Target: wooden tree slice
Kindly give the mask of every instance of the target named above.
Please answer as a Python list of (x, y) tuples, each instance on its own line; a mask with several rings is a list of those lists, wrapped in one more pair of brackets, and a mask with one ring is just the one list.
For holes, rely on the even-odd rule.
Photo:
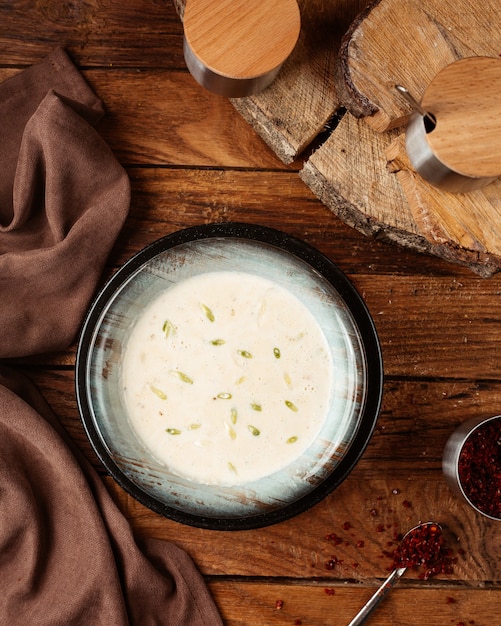
[(464, 259), (466, 253), (484, 264), (484, 269), (475, 268), (477, 272), (486, 277), (501, 268), (501, 180), (497, 180), (484, 188), (466, 193), (455, 194), (439, 190), (424, 180), (414, 172), (406, 152), (404, 135), (400, 135), (386, 150), (390, 171), (395, 172), (405, 194), (412, 215), (420, 231), (433, 246), (446, 249), (449, 256), (459, 256)]
[(340, 101), (353, 115), (364, 118), (377, 132), (400, 126), (406, 121), (410, 108), (394, 88), (395, 84), (402, 84), (419, 101), (435, 75), (443, 68), (458, 59), (473, 56), (498, 57), (501, 51), (500, 0), (484, 0), (477, 2), (466, 0), (373, 0), (372, 4), (352, 24), (341, 44), (339, 60), (336, 70), (336, 86)]
[(362, 120), (346, 114), (333, 134), (306, 162), (299, 175), (316, 196), (346, 223), (367, 235), (417, 251), (435, 255), (453, 263), (466, 266), (483, 277), (488, 277), (501, 270), (501, 182), (496, 182), (481, 190), (467, 194), (453, 194), (441, 192), (424, 182), (411, 168), (405, 149), (405, 138), (396, 130), (378, 133)]

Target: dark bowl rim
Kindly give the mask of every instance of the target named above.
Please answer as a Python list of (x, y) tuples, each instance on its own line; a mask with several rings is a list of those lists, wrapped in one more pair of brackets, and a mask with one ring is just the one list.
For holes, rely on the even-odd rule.
[[(186, 525), (213, 530), (247, 530), (259, 528), (285, 521), (302, 513), (316, 505), (339, 486), (349, 475), (366, 449), (376, 425), (382, 401), (384, 376), (381, 346), (373, 320), (363, 299), (344, 273), (328, 258), (318, 250), (302, 240), (273, 228), (252, 224), (236, 222), (219, 222), (188, 227), (159, 238), (136, 253), (115, 272), (98, 293), (90, 307), (83, 322), (78, 341), (75, 366), (75, 385), (78, 410), (86, 434), (97, 457), (114, 480), (128, 493), (142, 504), (160, 515)], [(159, 502), (143, 490), (124, 474), (108, 453), (94, 424), (87, 396), (86, 374), (92, 335), (103, 311), (125, 280), (147, 262), (162, 252), (188, 242), (210, 238), (234, 238), (251, 240), (267, 244), (283, 250), (305, 262), (324, 277), (339, 293), (350, 312), (360, 335), (365, 352), (367, 371), (367, 392), (358, 429), (346, 454), (336, 467), (334, 472), (312, 490), (297, 500), (281, 508), (239, 518), (219, 518), (189, 513)]]

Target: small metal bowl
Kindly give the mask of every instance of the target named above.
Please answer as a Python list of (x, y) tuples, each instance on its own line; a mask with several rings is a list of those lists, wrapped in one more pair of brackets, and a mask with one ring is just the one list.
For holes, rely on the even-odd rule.
[(476, 498), (472, 496), (471, 492), (461, 479), (461, 458), (465, 451), (465, 444), (476, 434), (482, 429), (494, 422), (499, 422), (501, 433), (501, 416), (494, 416), (487, 419), (483, 417), (475, 418), (467, 421), (455, 430), (449, 438), (445, 446), (443, 456), (443, 471), (446, 481), (452, 490), (461, 497), (478, 513), (492, 520), (501, 521), (501, 517), (492, 515), (479, 507), (479, 502), (475, 503)]

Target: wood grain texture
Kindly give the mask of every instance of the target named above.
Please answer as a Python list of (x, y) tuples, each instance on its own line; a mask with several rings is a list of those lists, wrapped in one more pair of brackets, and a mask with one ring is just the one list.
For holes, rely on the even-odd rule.
[(406, 157), (404, 142), (398, 130), (377, 133), (361, 120), (347, 113), (328, 139), (306, 162), (300, 176), (320, 200), (345, 222), (369, 236), (443, 258), (448, 261), (466, 266), (481, 276), (489, 277), (500, 270), (501, 262), (498, 253), (500, 245), (496, 223), (500, 199), (498, 182), (483, 189), (465, 194), (454, 194), (440, 191), (430, 185), (414, 172)]
[(352, 23), (343, 40), (340, 51), (340, 58), (336, 71), (336, 86), (341, 102), (353, 115), (364, 118), (376, 130), (381, 131), (400, 126), (404, 123), (410, 110), (409, 106), (394, 89), (394, 84), (400, 84), (407, 88), (414, 97), (419, 102), (431, 81), (441, 69), (456, 60), (471, 56), (484, 56), (497, 57), (501, 49), (501, 37), (499, 7), (498, 0), (445, 2), (441, 0), (378, 0), (373, 2), (363, 16)]
[[(334, 71), (341, 38), (351, 21), (366, 4), (366, 0), (300, 0), (301, 22), (301, 31), (297, 45), (275, 81), (263, 92), (251, 97), (231, 100), (234, 106), (244, 118), (273, 150), (284, 163), (292, 163), (311, 143), (323, 129), (338, 108), (339, 102), (334, 86)], [(182, 17), (185, 2), (178, 0), (174, 3)]]
[[(353, 472), (340, 487), (319, 504), (294, 519), (264, 529), (231, 533), (206, 531), (181, 525), (153, 513), (124, 492), (104, 471), (91, 448), (78, 415), (74, 387), (75, 343), (63, 352), (7, 362), (33, 378), (74, 441), (101, 476), (138, 537), (156, 537), (177, 543), (191, 555), (205, 576), (227, 626), (304, 625), (347, 624), (386, 575), (394, 531), (402, 531), (420, 519), (433, 517), (445, 524), (448, 539), (459, 557), (452, 574), (423, 583), (410, 571), (367, 623), (391, 626), (495, 625), (501, 609), (501, 585), (499, 525), (476, 515), (446, 486), (441, 469), (442, 448), (451, 432), (469, 417), (497, 415), (501, 404), (501, 275), (483, 280), (464, 267), (418, 251), (431, 249), (395, 176), (386, 170), (386, 149), (398, 132), (379, 133), (347, 114), (326, 144), (331, 152), (316, 152), (306, 166), (316, 178), (325, 171), (345, 182), (327, 192), (298, 177), (300, 162), (285, 165), (227, 101), (198, 87), (184, 67), (182, 57), (182, 25), (171, 1), (142, 0), (63, 3), (35, 0), (0, 2), (0, 81), (47, 54), (54, 46), (68, 42), (71, 54), (109, 110), (97, 128), (128, 171), (132, 187), (131, 213), (103, 272), (103, 282), (136, 251), (162, 236), (188, 226), (219, 221), (241, 221), (279, 228), (316, 246), (347, 274), (370, 309), (381, 341), (385, 368), (383, 405), (373, 437)], [(387, 244), (394, 239), (379, 226), (387, 218), (392, 194), (399, 198), (394, 227), (409, 238), (415, 249)], [(326, 43), (312, 36), (311, 45), (317, 45), (319, 75), (326, 71)], [(361, 3), (346, 4), (346, 25)], [(332, 2), (318, 23), (328, 29)], [(339, 546), (325, 537), (332, 532), (343, 538)], [(333, 555), (339, 560), (334, 570), (324, 566)], [(327, 205), (335, 201), (339, 216)]]
[(433, 114), (437, 121), (436, 128), (425, 137), (435, 156), (450, 169), (463, 175), (476, 178), (495, 177), (501, 175), (501, 104), (499, 96), (501, 85), (501, 57), (471, 57), (462, 59), (447, 66), (436, 75), (426, 89), (421, 102), (422, 107)]
[[(368, 589), (350, 588), (340, 585), (331, 586), (320, 583), (312, 586), (297, 585), (292, 596), (288, 586), (277, 584), (273, 586), (250, 582), (239, 585), (221, 582), (209, 584), (217, 601), (231, 608), (223, 613), (227, 626), (247, 626), (251, 624), (271, 626), (289, 626), (293, 625), (322, 626), (339, 623), (340, 616), (354, 617), (375, 590), (375, 586)], [(470, 590), (461, 588), (450, 591), (440, 588), (409, 588), (403, 579), (378, 608), (376, 613), (366, 622), (367, 626), (392, 626), (396, 625), (415, 626), (474, 625), (494, 624), (501, 609), (501, 591), (489, 590), (476, 594)], [(276, 608), (278, 599), (284, 600), (281, 610)]]
[(441, 250), (448, 249), (453, 257), (457, 251), (469, 250), (471, 258), (486, 262), (485, 270), (479, 267), (479, 274), (490, 275), (491, 271), (501, 267), (501, 232), (499, 220), (501, 213), (501, 179), (497, 180), (480, 189), (463, 193), (451, 193), (434, 187), (415, 172), (406, 152), (404, 135), (400, 135), (388, 147), (386, 151), (390, 171), (394, 172), (405, 194), (410, 211), (422, 235), (434, 246), (438, 246)]
[(185, 40), (200, 64), (224, 77), (238, 79), (250, 79), (264, 75), (281, 66), (291, 53), (297, 41), (300, 27), (300, 16), (296, 0), (269, 0), (265, 3), (250, 3), (245, 0), (196, 0), (186, 4), (183, 14), (183, 21)]

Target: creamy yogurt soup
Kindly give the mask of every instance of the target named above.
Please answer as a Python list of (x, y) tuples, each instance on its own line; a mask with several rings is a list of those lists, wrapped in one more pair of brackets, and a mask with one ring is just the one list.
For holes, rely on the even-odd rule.
[(177, 474), (201, 483), (229, 485), (250, 482), (278, 471), (300, 456), (316, 437), (327, 415), (332, 392), (333, 364), (324, 334), (311, 313), (291, 292), (271, 281), (248, 273), (225, 271), (202, 274), (186, 280), (168, 289), (147, 307), (133, 329), (125, 352), (123, 366), (123, 386), (126, 405), (133, 428), (156, 458)]

